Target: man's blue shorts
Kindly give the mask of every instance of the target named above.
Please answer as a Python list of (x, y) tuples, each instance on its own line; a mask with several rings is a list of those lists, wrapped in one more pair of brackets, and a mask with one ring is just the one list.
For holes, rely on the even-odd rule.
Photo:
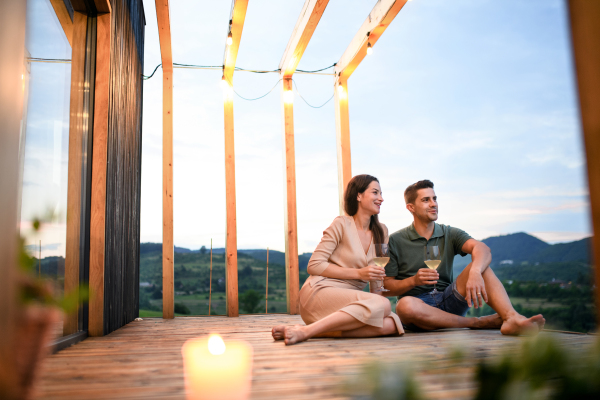
[[(429, 293), (431, 292), (421, 294), (415, 297), (423, 301), (428, 305), (449, 313), (461, 316), (465, 316), (469, 308), (466, 300), (458, 291), (456, 287), (456, 281), (455, 281), (443, 291), (439, 291), (435, 294)], [(413, 331), (426, 331), (412, 324), (404, 325), (405, 329)]]

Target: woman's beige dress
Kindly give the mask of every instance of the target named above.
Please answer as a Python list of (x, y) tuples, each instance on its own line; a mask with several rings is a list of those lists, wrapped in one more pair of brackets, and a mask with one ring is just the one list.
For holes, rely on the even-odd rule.
[[(390, 303), (388, 299), (376, 294), (368, 293), (363, 291), (368, 282), (360, 280), (348, 280), (329, 278), (319, 275), (331, 264), (346, 268), (360, 269), (369, 265), (374, 265), (373, 260), (375, 252), (372, 240), (366, 255), (361, 243), (353, 217), (347, 216), (341, 216), (336, 218), (324, 232), (323, 237), (312, 256), (308, 264), (307, 270), (310, 275), (304, 284), (300, 292), (300, 314), (306, 324), (311, 324), (337, 311), (345, 312), (365, 324), (381, 328), (385, 317), (392, 316), (399, 334), (405, 333), (400, 320), (396, 313), (390, 312), (386, 313), (386, 302)], [(388, 237), (387, 226), (383, 225), (386, 244)]]

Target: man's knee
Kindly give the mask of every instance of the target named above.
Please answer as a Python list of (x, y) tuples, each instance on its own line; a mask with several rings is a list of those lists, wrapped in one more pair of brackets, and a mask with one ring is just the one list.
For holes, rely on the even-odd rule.
[(420, 300), (412, 297), (407, 296), (400, 299), (396, 306), (396, 312), (400, 317), (401, 319), (408, 320), (412, 320), (417, 314), (416, 306), (418, 307)]

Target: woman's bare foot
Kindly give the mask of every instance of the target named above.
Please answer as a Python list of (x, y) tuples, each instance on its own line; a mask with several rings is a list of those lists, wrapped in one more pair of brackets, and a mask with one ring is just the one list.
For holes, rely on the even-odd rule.
[(285, 344), (288, 345), (292, 345), (304, 341), (308, 339), (308, 335), (305, 331), (305, 326), (299, 325), (292, 326), (287, 326), (284, 328)]
[(496, 313), (497, 314), (475, 318), (475, 326), (471, 329), (500, 329), (504, 322), (500, 316)]
[(283, 340), (284, 338), (285, 327), (284, 325), (280, 325), (272, 328), (272, 336), (274, 340)]
[(502, 324), (501, 333), (505, 335), (511, 335), (515, 336), (520, 335), (537, 335), (543, 328), (545, 324), (545, 320), (541, 314), (528, 318), (518, 314), (509, 318)]

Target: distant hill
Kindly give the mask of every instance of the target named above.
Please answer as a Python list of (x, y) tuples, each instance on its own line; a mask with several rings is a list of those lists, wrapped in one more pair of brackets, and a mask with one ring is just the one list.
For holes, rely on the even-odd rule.
[[(492, 266), (512, 267), (519, 266), (523, 264), (550, 263), (562, 263), (577, 262), (590, 263), (590, 254), (591, 238), (587, 238), (577, 241), (551, 245), (533, 236), (523, 232), (512, 234), (493, 237), (482, 240), (491, 249), (493, 261)], [(456, 256), (454, 262), (454, 268), (455, 274), (460, 273), (471, 261), (470, 255), (464, 257)], [(512, 264), (507, 261), (512, 261)]]
[[(524, 232), (519, 232), (512, 234), (491, 237), (481, 240), (491, 248), (493, 261), (491, 266), (505, 268), (521, 266), (525, 263), (533, 265), (537, 263), (569, 263), (574, 262), (590, 264), (590, 254), (591, 238), (587, 238), (577, 241), (552, 245)], [(254, 259), (266, 262), (266, 249), (239, 249), (238, 253), (249, 255)], [(455, 277), (471, 262), (471, 255), (464, 257), (456, 256), (454, 262)], [(140, 254), (156, 252), (162, 250), (162, 243), (141, 243), (140, 248)], [(284, 253), (276, 250), (269, 250), (269, 263), (285, 265)], [(305, 253), (299, 256), (299, 269), (305, 271), (312, 253)], [(193, 250), (175, 246), (175, 253), (197, 253), (201, 250)], [(214, 248), (212, 254), (224, 254), (225, 248)], [(507, 261), (511, 260), (512, 264)]]
[(493, 260), (497, 262), (508, 259), (521, 261), (530, 260), (533, 256), (538, 254), (542, 251), (547, 250), (551, 245), (535, 237), (523, 232), (513, 234), (491, 237), (481, 240), (492, 249)]
[[(255, 259), (266, 262), (266, 255), (267, 251), (264, 249), (238, 249), (238, 254), (245, 254), (250, 256)], [(146, 254), (162, 251), (162, 243), (140, 243), (140, 254)], [(274, 250), (269, 250), (269, 262), (275, 264), (285, 265), (285, 253)], [(299, 256), (299, 270), (306, 270), (308, 262), (312, 254), (313, 253), (304, 253)], [(193, 250), (186, 248), (175, 246), (174, 252), (183, 254), (190, 253), (200, 253), (200, 250)], [(225, 254), (225, 249), (223, 248), (213, 248), (213, 254)], [(206, 249), (206, 254), (210, 253), (210, 249)]]

